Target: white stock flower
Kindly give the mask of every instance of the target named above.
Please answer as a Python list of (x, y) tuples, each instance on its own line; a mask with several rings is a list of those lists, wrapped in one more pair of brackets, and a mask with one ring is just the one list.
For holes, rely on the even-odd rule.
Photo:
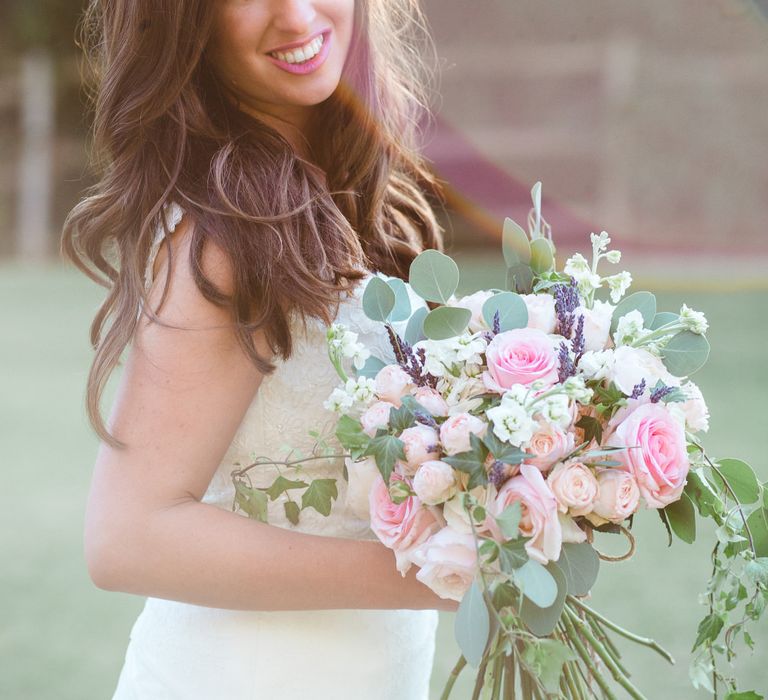
[(567, 378), (563, 385), (563, 389), (568, 397), (580, 403), (585, 404), (589, 403), (591, 401), (593, 394), (593, 390), (586, 387), (584, 378), (579, 376), (572, 376)]
[(502, 394), (501, 404), (515, 404), (524, 407), (526, 404), (530, 393), (529, 388), (521, 384), (514, 384)]
[(353, 405), (354, 400), (344, 388), (336, 387), (328, 398), (324, 401), (323, 406), (328, 410), (341, 414), (349, 412)]
[(519, 445), (530, 440), (538, 426), (528, 413), (525, 408), (513, 402), (507, 402), (488, 410), (486, 415), (493, 423), (493, 432), (500, 440), (515, 445)]
[(629, 345), (647, 334), (644, 330), (644, 320), (640, 311), (636, 309), (624, 315), (618, 321), (616, 330), (614, 334), (614, 341), (616, 346)]
[(606, 253), (606, 260), (612, 264), (616, 264), (620, 262), (621, 258), (621, 252), (617, 250), (613, 250)]
[(708, 330), (708, 322), (703, 312), (694, 311), (685, 304), (684, 303), (680, 311), (680, 321), (686, 329), (694, 333), (703, 335)]
[(570, 400), (568, 396), (564, 394), (556, 394), (545, 399), (537, 405), (537, 411), (549, 422), (558, 425), (564, 429), (569, 428), (573, 420), (573, 414), (571, 409)]
[(342, 324), (333, 323), (329, 328), (327, 332), (327, 340), (332, 350), (338, 352), (344, 357), (351, 358), (355, 367), (359, 370), (364, 366), (365, 362), (370, 356), (370, 352), (363, 344), (358, 342), (358, 333), (349, 330)]
[(564, 268), (564, 272), (569, 275), (573, 276), (577, 278), (586, 274), (591, 274), (591, 269), (588, 261), (582, 254), (577, 253), (567, 259)]
[(610, 374), (612, 370), (614, 361), (613, 350), (609, 349), (601, 351), (588, 351), (583, 354), (578, 364), (577, 369), (586, 380), (601, 380), (607, 378)]
[[(611, 301), (615, 304), (619, 302), (626, 292), (632, 282), (632, 278), (630, 273), (624, 270), (623, 272), (604, 278), (604, 282), (609, 286)], [(619, 251), (610, 251), (614, 253)]]
[(594, 232), (590, 234), (590, 239), (594, 249), (598, 252), (604, 251), (610, 243), (611, 239), (608, 235), (606, 231), (602, 231), (599, 235), (594, 233)]
[(373, 379), (362, 376), (348, 379), (345, 386), (345, 390), (355, 403), (366, 407), (375, 400), (376, 396), (375, 391), (375, 383)]

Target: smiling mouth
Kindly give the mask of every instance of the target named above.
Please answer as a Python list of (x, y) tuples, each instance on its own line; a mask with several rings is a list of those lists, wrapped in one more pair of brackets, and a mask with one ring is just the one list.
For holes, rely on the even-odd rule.
[(280, 51), (269, 51), (267, 55), (289, 64), (302, 64), (310, 61), (319, 54), (326, 40), (324, 32), (302, 46)]

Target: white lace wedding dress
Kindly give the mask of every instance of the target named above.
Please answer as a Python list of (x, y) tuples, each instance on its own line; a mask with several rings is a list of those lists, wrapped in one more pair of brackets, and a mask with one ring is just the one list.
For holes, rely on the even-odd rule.
[[(241, 611), (204, 607), (164, 599), (148, 598), (130, 633), (130, 639), (113, 700), (428, 700), (438, 613), (432, 610), (336, 610), (272, 612)], [(335, 416), (321, 406), (339, 380), (327, 356), (324, 325), (312, 319), (305, 335), (300, 323), (295, 323), (295, 353), (264, 379), (202, 500), (229, 511), (235, 494), (230, 472), (239, 464), (250, 465), (252, 456), (281, 456), (283, 444), (309, 452), (314, 441), (306, 432), (330, 426)], [(307, 466), (311, 477), (336, 478), (338, 497), (328, 518), (309, 508), (303, 511), (296, 527), (286, 519), (281, 499), (270, 502), (268, 520), (271, 525), (339, 538), (375, 539), (366, 522), (356, 517), (345, 501), (346, 485), (340, 462), (331, 467)], [(360, 341), (378, 348), (375, 354), (390, 353), (382, 325), (371, 323), (360, 308), (364, 280), (340, 305), (337, 320), (359, 333)], [(278, 474), (269, 466), (250, 471), (254, 486), (268, 486)], [(181, 218), (182, 210), (173, 204), (165, 213), (171, 231)], [(152, 263), (163, 234), (159, 229), (148, 265), (147, 283), (151, 282)]]

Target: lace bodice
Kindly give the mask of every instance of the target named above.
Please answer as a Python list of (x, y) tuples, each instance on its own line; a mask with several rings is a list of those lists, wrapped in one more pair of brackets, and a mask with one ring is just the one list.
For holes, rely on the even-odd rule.
[[(210, 484), (202, 500), (221, 508), (231, 509), (234, 497), (233, 470), (253, 463), (256, 457), (284, 460), (289, 449), (294, 449), (294, 456), (311, 454), (315, 439), (308, 434), (311, 429), (332, 436), (337, 415), (322, 406), (340, 380), (328, 357), (326, 341), (326, 327), (319, 319), (308, 319), (306, 330), (296, 316), (293, 325), (294, 352), (288, 360), (275, 359), (277, 367), (272, 374), (265, 376)], [(310, 461), (302, 464), (302, 476), (284, 467), (261, 465), (249, 470), (253, 487), (269, 487), (281, 471), (289, 479), (335, 478), (338, 494), (329, 516), (324, 516), (310, 507), (301, 511), (299, 523), (294, 525), (285, 517), (284, 505), (285, 495), (269, 502), (268, 522), (273, 525), (329, 536), (363, 539), (375, 539), (367, 522), (355, 516), (346, 502), (347, 484), (343, 476), (343, 459)], [(369, 320), (363, 311), (361, 301), (365, 283), (372, 273), (356, 285), (353, 292), (342, 297), (335, 320), (358, 334), (360, 341), (382, 360), (395, 362), (384, 326)], [(151, 285), (154, 258), (165, 233), (161, 226), (156, 233), (146, 271), (146, 285)], [(174, 203), (165, 214), (168, 228), (171, 232), (181, 219), (184, 212)], [(331, 436), (329, 444), (338, 446), (337, 454), (344, 449)], [(300, 490), (291, 497), (300, 502)]]

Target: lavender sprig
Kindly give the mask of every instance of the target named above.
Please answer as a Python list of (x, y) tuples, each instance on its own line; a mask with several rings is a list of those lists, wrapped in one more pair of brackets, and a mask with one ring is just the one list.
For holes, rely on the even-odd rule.
[(573, 332), (573, 326), (575, 319), (575, 311), (581, 303), (577, 289), (577, 283), (574, 277), (571, 277), (569, 285), (561, 283), (554, 285), (555, 308), (558, 325), (558, 333), (566, 338), (570, 338)]
[(575, 332), (571, 342), (571, 348), (575, 358), (575, 365), (579, 362), (584, 353), (586, 340), (584, 333), (584, 316), (580, 315), (577, 322)]
[(576, 367), (572, 359), (567, 345), (565, 342), (561, 342), (559, 347), (558, 358), (559, 362), (558, 373), (558, 381), (562, 384), (570, 377), (576, 375)]
[(634, 386), (633, 390), (630, 396), (630, 399), (639, 399), (643, 394), (646, 388), (646, 382), (643, 378), (642, 381)]
[(650, 400), (652, 403), (656, 403), (662, 400), (671, 393), (675, 391), (675, 387), (662, 384), (656, 387), (651, 393)]

